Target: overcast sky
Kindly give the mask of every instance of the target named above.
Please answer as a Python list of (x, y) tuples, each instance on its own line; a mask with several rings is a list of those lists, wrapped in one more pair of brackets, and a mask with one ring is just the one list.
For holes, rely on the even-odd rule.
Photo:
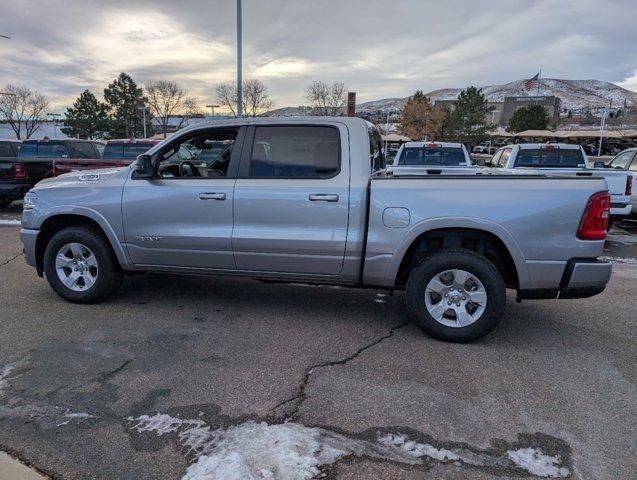
[[(541, 68), (543, 77), (607, 80), (637, 91), (637, 0), (530, 0), (456, 0), (436, 1), (414, 0), (244, 0), (244, 77), (257, 77), (266, 83), (277, 106), (302, 105), (305, 86), (312, 80), (344, 81), (350, 89), (358, 92), (358, 101), (408, 96), (416, 89), (428, 91), (438, 88), (498, 84), (532, 76)], [(0, 34), (11, 36), (11, 40), (0, 39), (0, 85), (11, 83), (32, 87), (48, 95), (60, 109), (70, 103), (86, 87), (98, 94), (120, 71), (126, 71), (140, 84), (159, 79), (173, 80), (183, 85), (204, 104), (215, 100), (214, 85), (235, 79), (235, 0), (127, 0), (94, 1), (86, 0), (0, 0)]]

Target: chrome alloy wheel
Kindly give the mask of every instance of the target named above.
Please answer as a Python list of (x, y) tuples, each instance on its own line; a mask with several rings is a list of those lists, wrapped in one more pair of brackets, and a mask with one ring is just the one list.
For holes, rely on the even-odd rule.
[(98, 273), (98, 265), (97, 258), (91, 250), (81, 243), (73, 242), (64, 245), (58, 252), (55, 258), (55, 266), (58, 277), (63, 284), (68, 288), (74, 291), (79, 292), (85, 291), (92, 287), (97, 279)]
[(478, 320), (484, 312), (487, 302), (487, 295), (485, 287), (476, 276), (466, 271), (458, 269), (444, 271), (434, 276), (427, 285), (425, 291), (425, 305), (430, 315), (438, 322), (448, 327), (461, 328), (472, 324)]

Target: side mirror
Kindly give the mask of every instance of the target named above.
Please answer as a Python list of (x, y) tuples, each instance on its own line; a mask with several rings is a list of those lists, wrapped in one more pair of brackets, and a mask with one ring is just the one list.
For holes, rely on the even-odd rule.
[(605, 163), (602, 161), (595, 161), (594, 164), (594, 168), (605, 168)]
[(137, 158), (133, 167), (134, 173), (134, 178), (151, 178), (153, 175), (153, 170), (151, 156), (147, 154), (140, 154)]

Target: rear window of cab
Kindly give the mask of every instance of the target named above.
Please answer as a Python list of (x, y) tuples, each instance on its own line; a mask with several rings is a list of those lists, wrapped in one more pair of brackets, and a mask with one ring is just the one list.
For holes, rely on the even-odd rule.
[(586, 166), (585, 159), (580, 149), (567, 149), (556, 147), (553, 148), (521, 149), (520, 150), (515, 161), (515, 166), (526, 167), (551, 167), (574, 168), (582, 168)]
[(142, 143), (125, 143), (110, 143), (106, 145), (103, 154), (103, 159), (128, 159), (135, 160), (137, 156), (146, 152), (153, 146), (152, 144)]
[(466, 161), (462, 147), (423, 146), (425, 147), (408, 147), (403, 149), (398, 160), (398, 165), (413, 166), (457, 166), (464, 165)]

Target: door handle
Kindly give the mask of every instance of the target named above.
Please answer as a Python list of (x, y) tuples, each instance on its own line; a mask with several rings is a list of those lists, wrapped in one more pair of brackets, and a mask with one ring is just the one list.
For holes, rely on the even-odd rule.
[(226, 194), (224, 193), (200, 193), (199, 195), (199, 199), (204, 200), (225, 200), (226, 198)]
[(338, 202), (339, 198), (339, 194), (309, 194), (309, 200), (311, 201), (332, 202)]

